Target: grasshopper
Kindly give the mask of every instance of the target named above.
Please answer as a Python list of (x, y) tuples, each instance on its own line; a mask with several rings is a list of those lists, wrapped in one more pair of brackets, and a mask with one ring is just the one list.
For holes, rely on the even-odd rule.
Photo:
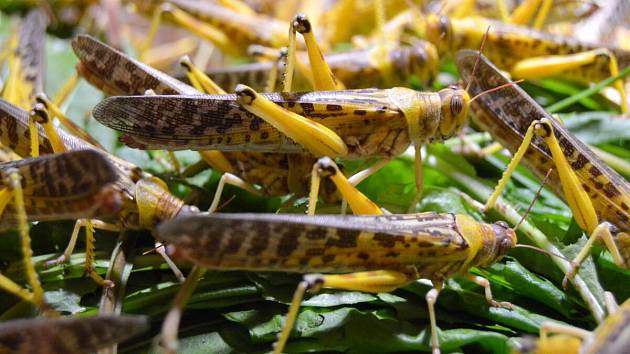
[[(221, 180), (210, 209), (211, 212), (218, 206), (222, 189), (225, 183), (230, 183), (259, 195), (276, 196), (291, 194), (303, 196), (308, 194), (306, 186), (309, 182), (309, 177), (316, 159), (310, 155), (298, 154), (243, 152), (234, 152), (202, 151), (202, 156), (212, 167), (224, 174)], [(78, 36), (73, 42), (74, 49), (80, 60), (77, 71), (92, 84), (113, 95), (126, 94), (140, 94), (147, 90), (167, 95), (178, 93), (199, 95), (200, 92), (189, 86), (175, 80), (169, 76), (147, 66), (88, 36)], [(334, 188), (327, 183), (320, 193), (324, 200), (333, 201), (337, 198)], [(252, 185), (259, 185), (261, 189), (256, 189)], [(357, 183), (358, 179), (352, 182)]]
[(30, 353), (53, 354), (57, 353), (78, 354), (93, 352), (111, 345), (122, 342), (148, 330), (149, 326), (148, 317), (127, 315), (117, 316), (101, 316), (77, 318), (49, 318), (14, 320), (0, 324), (0, 354), (26, 354)]
[[(429, 85), (437, 75), (438, 56), (433, 45), (425, 41), (418, 40), (410, 46), (396, 45), (384, 53), (377, 47), (366, 49), (357, 49), (344, 52), (326, 55), (325, 59), (336, 78), (348, 87), (359, 88), (377, 87), (382, 88), (407, 84), (409, 76), (415, 76), (422, 85)], [(262, 62), (206, 71), (207, 75), (220, 86), (227, 90), (232, 90), (239, 83), (246, 84), (257, 90), (261, 90), (267, 87), (270, 73), (276, 64), (272, 62)], [(301, 74), (293, 84), (295, 90), (303, 90), (309, 87), (308, 78)], [(382, 59), (383, 54), (388, 60)]]
[[(470, 267), (488, 265), (499, 259), (517, 243), (516, 234), (505, 223), (485, 224), (477, 222), (465, 215), (426, 213), (419, 214), (368, 216), (310, 216), (262, 214), (214, 214), (179, 218), (160, 225), (157, 230), (158, 237), (167, 242), (177, 255), (198, 265), (215, 270), (233, 270), (334, 273), (329, 275), (307, 274), (296, 290), (285, 326), (274, 349), (274, 353), (281, 353), (290, 332), (305, 291), (324, 287), (377, 293), (397, 289), (419, 278), (430, 278), (435, 286), (427, 295), (432, 332), (431, 343), (434, 353), (439, 352), (434, 305), (445, 279), (457, 274), (465, 274)], [(479, 277), (469, 276), (473, 281), (485, 287), (487, 301), (493, 306), (510, 307), (507, 303), (493, 301), (488, 281)]]
[[(596, 82), (619, 73), (619, 67), (624, 68), (630, 64), (630, 52), (617, 47), (583, 42), (571, 37), (554, 35), (520, 26), (507, 24), (483, 18), (450, 18), (434, 15), (422, 16), (423, 21), (415, 21), (417, 14), (411, 10), (400, 15), (407, 18), (398, 22), (411, 24), (412, 31), (435, 45), (440, 56), (454, 55), (457, 50), (479, 48), (487, 28), (491, 28), (485, 42), (485, 53), (500, 68), (507, 71), (516, 78), (531, 79), (553, 76), (584, 83)], [(626, 95), (622, 80), (617, 80), (614, 84), (615, 89), (619, 92), (622, 112), (628, 112)]]
[[(616, 264), (626, 268), (630, 265), (630, 184), (622, 177), (599, 160), (592, 151), (569, 132), (522, 90), (517, 87), (512, 87), (497, 93), (485, 96), (474, 102), (472, 108), (475, 123), (483, 129), (491, 133), (494, 138), (514, 153), (514, 157), (493, 195), (487, 203), (485, 208), (491, 208), (519, 161), (524, 157), (524, 163), (540, 177), (555, 165), (557, 171), (551, 175), (549, 184), (558, 195), (564, 196), (579, 226), (590, 235), (590, 239), (574, 261), (574, 271), (569, 272), (563, 283), (572, 277), (596, 240), (602, 240), (610, 251)], [(488, 87), (510, 81), (486, 58), (481, 56), (477, 66), (478, 74), (473, 78), (471, 72), (479, 52), (467, 50), (459, 52), (457, 60), (459, 69), (463, 78), (470, 83), (471, 92), (479, 92)]]
[[(630, 344), (630, 300), (626, 300), (621, 306), (617, 306), (611, 294), (607, 292), (606, 297), (609, 316), (595, 330), (591, 332), (572, 326), (548, 322), (544, 322), (541, 326), (540, 339), (534, 342), (527, 342), (520, 348), (520, 352), (533, 352), (543, 354), (547, 354), (560, 352), (570, 354), (593, 354), (598, 353), (603, 354), (626, 353)], [(557, 335), (548, 336), (553, 333)]]
[[(32, 292), (26, 290), (0, 274), (0, 287), (23, 299), (33, 303), (46, 311), (42, 288), (33, 264), (27, 220), (59, 220), (91, 217), (95, 214), (108, 215), (115, 213), (120, 205), (120, 200), (109, 185), (117, 179), (110, 161), (95, 151), (85, 150), (62, 154), (22, 160), (0, 164), (0, 173), (3, 179), (0, 183), (0, 230), (17, 227), (20, 236), (24, 267)], [(93, 259), (93, 238), (88, 237), (87, 246), (86, 267)], [(90, 266), (85, 269), (92, 278), (102, 280)], [(79, 172), (85, 169), (90, 170), (89, 174)], [(7, 208), (10, 202), (13, 207)]]
[[(96, 214), (92, 216), (96, 219), (103, 219), (114, 222), (115, 224), (99, 221), (92, 222), (88, 219), (80, 219), (76, 222), (69, 245), (64, 252), (58, 259), (48, 262), (47, 266), (65, 262), (73, 251), (80, 229), (86, 225), (86, 239), (93, 239), (93, 227), (111, 231), (119, 231), (123, 229), (151, 229), (161, 220), (174, 217), (179, 214), (199, 212), (196, 207), (187, 205), (182, 201), (169, 193), (164, 182), (128, 162), (118, 158), (72, 135), (60, 130), (58, 133), (64, 144), (69, 150), (94, 150), (105, 155), (115, 168), (117, 179), (113, 187), (122, 204), (114, 216)], [(6, 102), (0, 100), (0, 126), (2, 131), (0, 135), (0, 142), (9, 147), (20, 156), (27, 156), (30, 148), (30, 142), (28, 124), (28, 113)], [(43, 129), (39, 127), (38, 132), (42, 152), (46, 154), (54, 153), (50, 142)], [(158, 249), (179, 278), (183, 277), (162, 251), (159, 247)], [(104, 285), (112, 285), (107, 282), (93, 276), (98, 283)]]

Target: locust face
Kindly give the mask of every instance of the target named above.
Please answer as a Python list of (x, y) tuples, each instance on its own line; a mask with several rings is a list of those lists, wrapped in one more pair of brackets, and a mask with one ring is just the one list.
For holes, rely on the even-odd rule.
[(470, 98), (469, 94), (462, 87), (453, 85), (439, 91), (439, 95), (441, 103), (441, 117), (437, 135), (441, 135), (442, 140), (453, 136), (463, 127), (467, 120)]

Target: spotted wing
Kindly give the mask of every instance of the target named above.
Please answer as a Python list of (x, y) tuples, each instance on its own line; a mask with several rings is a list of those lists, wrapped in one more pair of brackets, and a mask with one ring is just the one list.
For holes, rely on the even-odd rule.
[[(491, 93), (482, 95), (472, 103), (473, 119), (480, 128), (491, 133), (493, 137), (512, 152), (517, 150), (527, 129), (533, 121), (544, 117), (550, 119), (561, 148), (595, 205), (595, 208), (603, 218), (613, 223), (622, 230), (628, 230), (628, 222), (630, 218), (630, 184), (622, 177), (597, 158), (591, 149), (579, 140), (521, 89), (515, 85)], [(463, 50), (457, 54), (457, 64), (462, 77), (470, 86), (470, 95), (474, 96), (484, 91), (509, 82), (491, 62), (477, 51)], [(558, 195), (564, 195), (549, 151), (543, 139), (536, 136), (523, 160), (526, 165), (542, 178), (550, 168), (554, 168), (549, 184)], [(473, 69), (478, 58), (480, 58), (477, 64), (473, 78)]]
[(78, 318), (43, 318), (8, 321), (0, 324), (0, 353), (23, 354), (33, 353), (48, 354), (80, 354), (94, 352), (102, 348), (124, 341), (149, 329), (148, 317), (124, 315), (121, 316), (101, 316)]

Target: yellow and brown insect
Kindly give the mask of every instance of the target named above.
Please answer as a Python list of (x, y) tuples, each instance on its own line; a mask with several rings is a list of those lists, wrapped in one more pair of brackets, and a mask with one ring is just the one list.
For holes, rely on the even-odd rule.
[[(594, 331), (587, 331), (583, 329), (571, 326), (548, 322), (543, 322), (541, 326), (540, 338), (534, 341), (526, 340), (521, 345), (518, 351), (522, 353), (550, 354), (560, 352), (570, 354), (608, 354), (627, 353), (630, 346), (630, 300), (626, 300), (621, 306), (614, 305), (609, 307), (608, 311), (609, 315)], [(607, 292), (606, 297), (612, 296)]]
[[(499, 142), (515, 154), (515, 158), (488, 205), (492, 205), (513, 169), (522, 157), (526, 166), (540, 177), (545, 175), (547, 171), (555, 166), (557, 171), (553, 172), (549, 179), (549, 184), (556, 193), (565, 198), (579, 226), (591, 236), (587, 244), (576, 260), (577, 265), (588, 255), (589, 249), (596, 240), (601, 239), (610, 251), (616, 264), (626, 268), (630, 265), (630, 184), (598, 158), (589, 148), (575, 137), (560, 123), (540, 106), (520, 88), (512, 86), (501, 91), (481, 97), (472, 104), (473, 120), (480, 128), (489, 132)], [(486, 58), (481, 56), (476, 67), (476, 73), (473, 78), (471, 74), (479, 53), (475, 51), (468, 50), (459, 52), (457, 61), (460, 72), (465, 81), (470, 82), (471, 93), (481, 92), (490, 87), (503, 84), (510, 81)]]
[[(516, 245), (516, 234), (504, 223), (486, 224), (480, 223), (465, 215), (426, 213), (418, 214), (370, 216), (318, 216), (259, 214), (212, 214), (178, 218), (160, 225), (156, 231), (159, 239), (166, 241), (176, 255), (203, 267), (216, 270), (237, 270), (312, 273), (340, 273), (336, 275), (311, 274), (306, 276), (296, 292), (285, 327), (275, 348), (275, 353), (280, 353), (290, 331), (305, 291), (324, 287), (371, 292), (391, 291), (420, 278), (428, 278), (434, 283), (434, 289), (427, 293), (432, 333), (431, 344), (435, 350), (439, 348), (433, 305), (446, 279), (457, 274), (465, 275), (470, 267), (489, 265), (500, 258)], [(485, 288), (487, 302), (493, 306), (510, 306), (493, 300), (487, 280), (473, 276), (468, 277)]]
[[(597, 82), (618, 74), (620, 69), (630, 65), (630, 52), (617, 47), (584, 42), (572, 37), (554, 35), (520, 26), (507, 24), (479, 17), (463, 18), (449, 18), (445, 16), (428, 15), (417, 21), (418, 14), (411, 10), (400, 16), (407, 16), (406, 22), (411, 24), (412, 31), (435, 45), (441, 57), (454, 56), (458, 49), (479, 49), (488, 28), (489, 29), (483, 52), (500, 68), (507, 71), (515, 78), (532, 79), (553, 76), (568, 80), (586, 83)], [(627, 101), (622, 80), (617, 80), (614, 84), (615, 89), (619, 92), (622, 112), (627, 112)]]
[[(36, 305), (45, 312), (48, 310), (44, 302), (43, 291), (33, 264), (28, 224), (28, 220), (58, 220), (84, 218), (89, 218), (96, 214), (105, 215), (114, 215), (120, 206), (120, 200), (111, 185), (117, 177), (110, 162), (98, 152), (86, 150), (43, 157), (32, 158), (0, 164), (0, 227), (0, 231), (17, 227), (21, 242), (22, 259), (27, 281), (31, 286), (32, 292), (24, 289), (0, 273), (0, 288)], [(86, 272), (95, 279), (101, 279), (93, 270), (90, 264), (92, 257), (93, 239), (87, 239), (88, 256), (86, 260)], [(86, 169), (91, 172), (85, 174)]]
[[(214, 210), (218, 205), (222, 187), (226, 183), (234, 184), (251, 192), (266, 196), (280, 196), (290, 194), (301, 196), (307, 195), (310, 177), (316, 158), (307, 154), (263, 153), (248, 151), (236, 152), (200, 151), (201, 155), (211, 166), (224, 174), (222, 178), (210, 210)], [(133, 59), (114, 49), (88, 36), (78, 36), (73, 42), (73, 47), (80, 60), (77, 70), (85, 78), (95, 86), (112, 95), (129, 94), (141, 94), (148, 90), (152, 90), (156, 93), (169, 95), (176, 94), (199, 95), (199, 91)], [(327, 201), (333, 201), (338, 198), (332, 185), (326, 180), (320, 195)], [(256, 189), (251, 185), (257, 185), (261, 189)]]
[[(79, 219), (76, 224), (68, 247), (58, 259), (50, 262), (49, 265), (57, 264), (66, 261), (72, 252), (77, 237), (81, 228), (86, 225), (86, 235), (88, 240), (93, 240), (93, 233), (92, 226), (112, 231), (119, 231), (123, 229), (151, 229), (160, 221), (181, 214), (190, 213), (199, 211), (196, 207), (187, 205), (180, 199), (170, 194), (163, 182), (130, 163), (114, 156), (72, 135), (60, 130), (59, 135), (65, 147), (69, 150), (92, 150), (104, 155), (114, 167), (116, 176), (116, 181), (113, 186), (114, 193), (121, 202), (120, 208), (114, 215), (97, 213), (90, 216), (99, 222), (93, 222), (87, 219)], [(1, 129), (0, 142), (4, 145), (9, 147), (20, 156), (28, 156), (31, 142), (28, 124), (28, 113), (0, 99), (0, 125)], [(53, 150), (45, 132), (40, 126), (38, 130), (42, 154), (52, 154)], [(95, 273), (91, 273), (97, 282), (107, 284), (97, 277)], [(176, 274), (181, 274), (177, 269)]]
[(52, 354), (79, 354), (93, 352), (111, 345), (122, 342), (148, 330), (149, 326), (148, 318), (144, 316), (123, 315), (119, 316), (105, 316), (101, 315), (92, 317), (66, 318), (45, 318), (14, 320), (0, 323), (0, 354), (27, 354), (31, 353)]
[[(433, 45), (425, 41), (419, 40), (410, 45), (396, 45), (383, 49), (378, 46), (366, 49), (357, 49), (326, 55), (325, 59), (335, 77), (347, 87), (358, 88), (383, 88), (408, 85), (410, 77), (414, 77), (421, 85), (426, 86), (431, 84), (437, 75), (438, 59), (437, 52)], [(238, 84), (245, 84), (256, 90), (264, 90), (274, 65), (279, 65), (274, 62), (263, 62), (259, 63), (247, 64), (221, 69), (213, 69), (206, 71), (207, 75), (221, 87), (228, 91), (232, 91)], [(310, 79), (302, 75), (297, 75), (292, 87), (297, 91), (311, 89)]]

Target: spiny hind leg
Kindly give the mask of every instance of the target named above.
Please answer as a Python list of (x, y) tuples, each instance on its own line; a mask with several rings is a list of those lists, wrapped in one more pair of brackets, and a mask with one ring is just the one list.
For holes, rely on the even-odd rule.
[(67, 151), (58, 133), (57, 129), (54, 125), (50, 116), (45, 106), (40, 103), (33, 104), (33, 106), (29, 114), (29, 129), (31, 144), (31, 157), (39, 157), (39, 132), (37, 124), (41, 124), (49, 140), (54, 153), (61, 153)]
[(319, 192), (319, 188), (321, 183), (321, 178), (330, 178), (333, 182), (343, 197), (349, 204), (354, 214), (359, 215), (382, 215), (383, 213), (379, 207), (356, 188), (343, 174), (335, 162), (331, 159), (327, 157), (322, 157), (314, 164), (311, 176), (311, 188), (309, 196), (308, 215), (314, 215)]
[(211, 25), (198, 20), (186, 12), (169, 3), (164, 3), (154, 9), (151, 20), (150, 28), (145, 39), (141, 44), (138, 50), (138, 56), (140, 61), (145, 61), (147, 52), (151, 47), (160, 25), (163, 19), (167, 19), (179, 26), (212, 43), (223, 51), (233, 51), (230, 45), (231, 42), (229, 37), (217, 27)]
[[(44, 299), (44, 292), (33, 263), (32, 256), (31, 242), (29, 232), (29, 227), (25, 207), (23, 192), (21, 182), (21, 176), (17, 169), (12, 169), (3, 172), (3, 177), (10, 193), (20, 236), (23, 266), (26, 273), (26, 278), (32, 290), (32, 302), (41, 309), (45, 309), (47, 306)], [(5, 278), (3, 282), (3, 287), (17, 296), (24, 298), (25, 294), (24, 291), (16, 291), (16, 283), (10, 284)], [(6, 192), (3, 190), (1, 194), (4, 207), (7, 205), (6, 198)]]
[(298, 14), (292, 19), (290, 27), (288, 52), (283, 83), (283, 92), (292, 92), (292, 79), (294, 69), (297, 63), (296, 50), (296, 32), (301, 34), (304, 39), (309, 59), (309, 67), (304, 69), (306, 76), (312, 78), (312, 83), (315, 91), (339, 90), (344, 88), (343, 84), (336, 79), (324, 57), (313, 33), (311, 22), (305, 14)]
[(485, 298), (489, 306), (494, 307), (499, 307), (509, 309), (513, 307), (511, 303), (507, 302), (497, 302), (493, 297), (491, 290), (490, 284), (488, 280), (482, 277), (476, 276), (472, 274), (467, 274), (467, 278), (478, 285), (484, 288)]
[[(608, 74), (611, 76), (617, 76), (619, 72), (617, 57), (609, 49), (603, 48), (597, 49), (569, 55), (553, 55), (530, 58), (522, 60), (512, 67), (510, 73), (515, 77), (526, 79), (533, 79), (551, 76), (559, 74), (568, 70), (577, 69), (587, 65), (596, 63), (599, 58), (604, 58), (608, 66)], [(613, 85), (620, 95), (622, 113), (628, 113), (628, 106), (623, 79), (615, 80)]]
[(187, 304), (199, 281), (205, 272), (206, 270), (199, 266), (194, 266), (188, 275), (185, 282), (181, 286), (174, 300), (171, 308), (167, 314), (162, 324), (159, 343), (162, 348), (168, 353), (176, 353), (178, 346), (178, 331), (181, 317)]
[(180, 59), (180, 65), (185, 69), (187, 77), (193, 86), (198, 90), (205, 93), (210, 94), (225, 94), (226, 92), (217, 84), (201, 70), (194, 65), (188, 56), (185, 56)]
[(240, 83), (235, 90), (237, 97), (237, 103), (246, 110), (267, 122), (282, 133), (302, 146), (314, 155), (319, 157), (324, 156), (338, 157), (345, 156), (348, 152), (348, 148), (344, 141), (333, 131), (325, 126), (296, 113), (287, 110), (271, 101), (251, 88)]
[(526, 26), (534, 19), (534, 23), (532, 27), (537, 30), (540, 30), (543, 26), (546, 19), (553, 4), (553, 0), (525, 0), (515, 9), (508, 19), (508, 23)]
[[(88, 219), (78, 219), (75, 223), (72, 234), (67, 246), (62, 255), (61, 255), (55, 259), (47, 261), (44, 264), (45, 267), (50, 267), (62, 264), (69, 261), (72, 254), (76, 245), (81, 228), (88, 226)], [(91, 223), (94, 228), (109, 231), (116, 232), (120, 232), (120, 227), (116, 225), (107, 223), (97, 220), (92, 220)]]
[(281, 354), (293, 328), (299, 312), (300, 307), (306, 291), (316, 292), (323, 288), (328, 288), (342, 290), (359, 291), (373, 293), (388, 292), (404, 286), (414, 279), (414, 278), (407, 274), (395, 271), (370, 271), (354, 273), (332, 275), (314, 274), (307, 274), (299, 284), (293, 296), (283, 328), (274, 346), (274, 354)]
[[(36, 97), (37, 102), (43, 105), (47, 112), (50, 112), (50, 118), (56, 117), (60, 122), (68, 131), (74, 135), (79, 137), (84, 140), (97, 147), (102, 148), (102, 146), (88, 133), (80, 127), (64, 114), (60, 108), (57, 100), (53, 101), (48, 98), (44, 93), (39, 93)], [(75, 73), (76, 80), (78, 81), (78, 75)], [(46, 130), (46, 131), (48, 135), (48, 130)]]
[[(627, 260), (623, 257), (619, 248), (610, 230), (611, 230), (612, 225), (607, 222), (603, 222), (595, 227), (588, 240), (584, 246), (576, 256), (571, 263), (571, 267), (565, 276), (562, 283), (564, 289), (566, 289), (568, 285), (568, 281), (572, 280), (577, 273), (580, 266), (588, 256), (594, 244), (597, 240), (601, 240), (612, 255), (613, 261), (620, 267), (628, 268), (630, 265)], [(619, 237), (630, 237), (625, 233), (621, 233), (616, 236)]]

